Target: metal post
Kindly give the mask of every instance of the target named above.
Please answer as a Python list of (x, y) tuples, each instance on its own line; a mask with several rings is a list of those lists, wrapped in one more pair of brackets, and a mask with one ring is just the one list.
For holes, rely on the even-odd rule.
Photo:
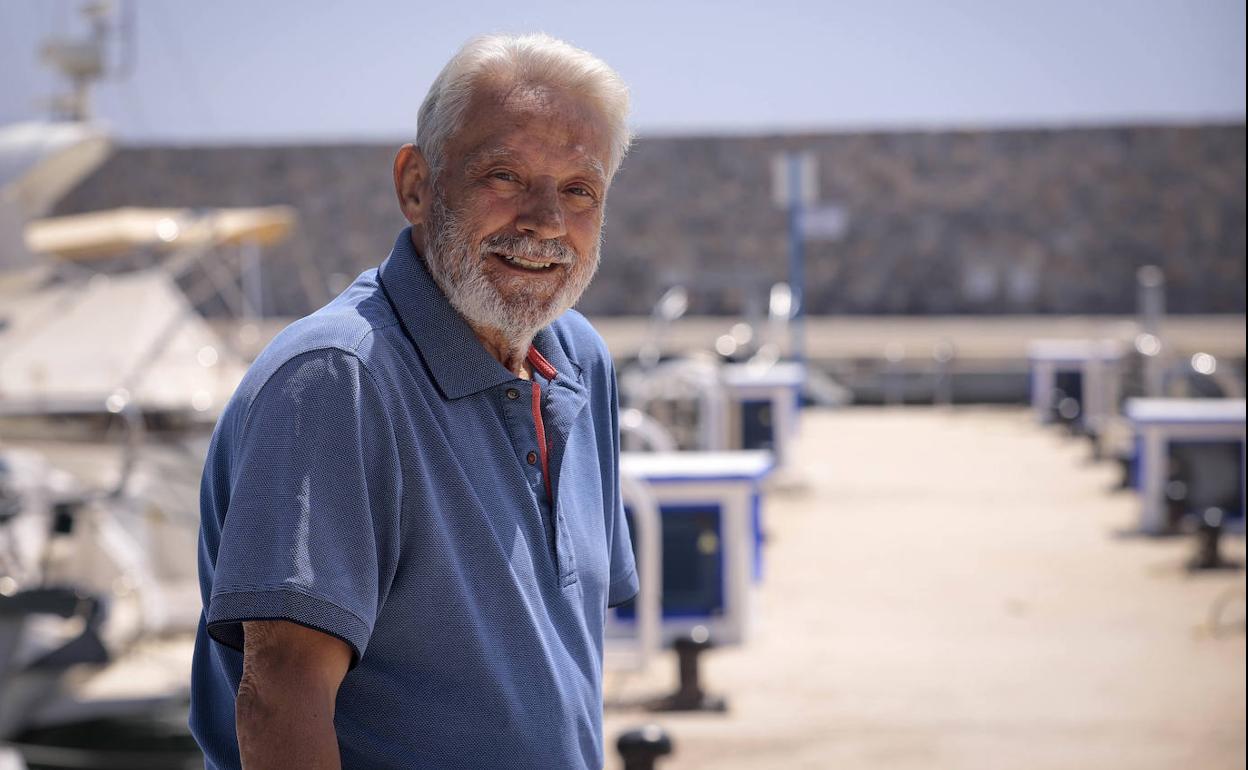
[(1137, 270), (1137, 309), (1141, 334), (1150, 336), (1162, 344), (1159, 349), (1152, 354), (1145, 353), (1144, 366), (1144, 377), (1145, 393), (1147, 397), (1156, 398), (1164, 396), (1164, 384), (1165, 368), (1160, 354), (1164, 352), (1161, 324), (1165, 314), (1165, 277), (1163, 271), (1155, 265), (1146, 265)]
[(787, 153), (789, 194), (789, 284), (792, 295), (793, 309), (790, 327), (790, 354), (793, 360), (801, 363), (805, 362), (804, 319), (805, 314), (804, 301), (804, 239), (802, 230), (803, 202), (802, 177), (802, 155), (796, 152)]

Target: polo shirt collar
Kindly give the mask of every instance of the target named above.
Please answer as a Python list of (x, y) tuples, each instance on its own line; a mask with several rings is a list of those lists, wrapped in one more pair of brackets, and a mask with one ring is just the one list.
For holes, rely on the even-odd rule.
[(558, 337), (551, 327), (547, 326), (536, 333), (532, 345), (546, 360), (558, 375), (554, 382), (571, 385), (580, 381), (581, 377), (581, 370), (578, 364), (567, 356), (563, 346)]
[[(447, 399), (457, 399), (518, 379), (485, 349), (461, 315), (456, 311), (428, 272), (425, 262), (416, 252), (407, 226), (400, 233), (390, 254), (380, 267), (379, 280), (385, 293), (394, 307), (405, 330), (426, 362), (441, 393)], [(537, 333), (533, 344), (558, 372), (557, 382), (579, 392), (579, 367), (568, 358), (555, 334), (547, 327)]]

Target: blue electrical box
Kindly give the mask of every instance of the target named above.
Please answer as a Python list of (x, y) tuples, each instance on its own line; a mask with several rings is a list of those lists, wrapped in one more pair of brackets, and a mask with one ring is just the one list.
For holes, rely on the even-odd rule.
[[(762, 574), (762, 480), (773, 470), (773, 455), (764, 451), (720, 452), (621, 453), (621, 473), (643, 484), (657, 512), (662, 571), (660, 596), (663, 639), (667, 642), (690, 632), (695, 626), (706, 626), (720, 645), (742, 642), (748, 630), (752, 587)], [(635, 610), (627, 605), (613, 610), (613, 621), (628, 623), (635, 617)], [(633, 539), (639, 572), (644, 574), (644, 554)]]

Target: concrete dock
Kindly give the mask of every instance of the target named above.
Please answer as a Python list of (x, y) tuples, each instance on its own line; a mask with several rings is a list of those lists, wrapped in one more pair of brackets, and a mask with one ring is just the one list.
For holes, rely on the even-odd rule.
[[(1028, 342), (1038, 338), (1075, 339), (1114, 339), (1129, 347), (1140, 328), (1135, 316), (813, 316), (806, 319), (806, 355), (813, 361), (877, 360), (891, 352), (905, 360), (929, 361), (938, 345), (952, 346), (957, 362), (974, 367), (1025, 367)], [(1203, 350), (1220, 358), (1241, 359), (1245, 356), (1244, 315), (1173, 316), (1165, 317), (1161, 332), (1174, 350), (1189, 354)], [(674, 355), (714, 350), (715, 341), (743, 319), (737, 317), (687, 316), (669, 325), (662, 339), (663, 352)], [(634, 358), (655, 333), (651, 318), (636, 316), (598, 316), (591, 319), (618, 363)], [(214, 328), (249, 361), (254, 358), (268, 341), (295, 318), (268, 318), (258, 321), (212, 320)]]
[[(805, 321), (806, 356), (813, 361), (873, 360), (890, 353), (903, 359), (928, 360), (939, 345), (952, 345), (956, 360), (976, 367), (1026, 362), (1028, 342), (1040, 338), (1117, 340), (1129, 349), (1140, 328), (1134, 316), (810, 316)], [(1241, 359), (1245, 356), (1244, 315), (1171, 315), (1162, 320), (1161, 333), (1174, 351), (1206, 351), (1220, 358)], [(717, 337), (727, 332), (740, 318), (689, 316), (671, 324), (662, 343), (666, 353), (684, 353), (712, 350)], [(592, 319), (617, 361), (634, 357), (654, 333), (649, 319), (637, 317), (596, 317)]]
[[(797, 456), (808, 488), (771, 496), (766, 501), (766, 578), (759, 588), (753, 637), (746, 646), (713, 650), (703, 658), (704, 686), (729, 700), (728, 714), (650, 714), (628, 704), (675, 688), (675, 659), (667, 654), (642, 674), (607, 674), (608, 768), (619, 768), (614, 741), (623, 730), (652, 720), (664, 726), (677, 747), (659, 770), (767, 770), (782, 768), (904, 770), (1232, 769), (1245, 765), (1245, 573), (1188, 574), (1182, 566), (1195, 547), (1188, 538), (1156, 539), (1132, 535), (1139, 507), (1134, 493), (1113, 491), (1117, 468), (1090, 462), (1087, 444), (1034, 424), (1022, 409), (857, 408), (805, 413)], [(1228, 538), (1225, 555), (1244, 561), (1243, 538)]]
[[(1028, 400), (1028, 344), (1037, 339), (1084, 340), (1115, 340), (1129, 352), (1140, 329), (1137, 317), (1127, 316), (812, 316), (805, 320), (805, 352), (809, 362), (852, 392), (857, 403), (934, 403), (937, 380), (948, 375), (948, 396), (960, 403), (1013, 403)], [(659, 331), (648, 317), (605, 316), (592, 319), (622, 371), (648, 343), (659, 340), (663, 355), (710, 354), (719, 339), (743, 320), (736, 317), (688, 316)], [(1163, 357), (1166, 367), (1182, 367), (1197, 351), (1213, 355), (1218, 363), (1220, 381), (1237, 376), (1241, 385), (1225, 395), (1238, 397), (1241, 391), (1245, 341), (1243, 315), (1166, 316), (1160, 330), (1165, 343)], [(250, 361), (290, 319), (271, 318), (260, 322), (214, 321), (215, 330), (242, 356)], [(772, 341), (786, 349), (787, 342), (764, 324), (755, 329), (755, 342)]]

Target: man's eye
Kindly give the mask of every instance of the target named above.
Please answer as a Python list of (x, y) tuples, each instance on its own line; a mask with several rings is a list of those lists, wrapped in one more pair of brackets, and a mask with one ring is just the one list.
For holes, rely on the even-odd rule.
[(588, 197), (593, 197), (593, 193), (589, 188), (582, 186), (573, 186), (568, 188), (567, 187), (567, 192), (577, 196)]
[(498, 179), (502, 181), (513, 182), (518, 181), (516, 175), (508, 171), (495, 171), (490, 174), (493, 179)]

